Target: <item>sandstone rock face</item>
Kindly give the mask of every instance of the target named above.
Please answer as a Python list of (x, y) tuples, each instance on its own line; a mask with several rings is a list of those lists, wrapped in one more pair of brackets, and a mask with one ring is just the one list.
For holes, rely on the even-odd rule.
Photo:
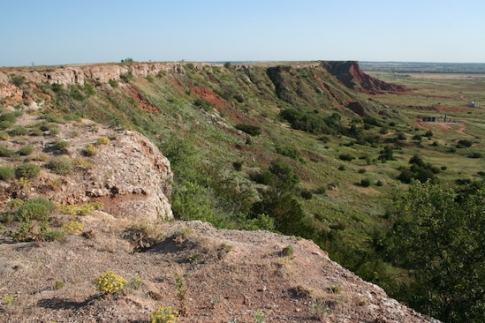
[[(144, 218), (148, 220), (155, 220), (159, 218), (173, 218), (173, 216), (168, 198), (171, 192), (171, 187), (170, 183), (173, 177), (168, 159), (163, 156), (155, 145), (150, 142), (147, 138), (134, 131), (124, 131), (116, 134), (116, 140), (112, 140), (108, 145), (100, 145), (96, 156), (91, 157), (90, 161), (95, 165), (80, 177), (68, 178), (61, 192), (52, 195), (52, 199), (56, 200), (61, 203), (76, 204), (97, 201), (101, 201), (104, 205), (103, 210), (117, 217)], [(78, 157), (86, 143), (93, 142), (97, 139), (88, 137), (70, 149), (75, 151), (71, 153), (73, 158)]]
[[(15, 183), (10, 183), (10, 187), (5, 189), (1, 199), (5, 201), (12, 197), (34, 198), (40, 195), (60, 204), (80, 204), (96, 202), (103, 202), (103, 210), (118, 218), (138, 219), (153, 221), (159, 218), (174, 218), (168, 198), (171, 193), (171, 183), (173, 176), (168, 159), (162, 155), (157, 147), (147, 138), (135, 131), (117, 130), (109, 126), (97, 124), (88, 120), (59, 124), (59, 134), (55, 136), (33, 137), (25, 137), (27, 141), (20, 144), (7, 141), (9, 148), (17, 150), (23, 145), (28, 144), (34, 148), (33, 156), (46, 155), (41, 161), (33, 161), (42, 168), (39, 176), (32, 180), (31, 188), (25, 189), (17, 187)], [(62, 157), (78, 163), (74, 171), (66, 175), (60, 175), (46, 167), (50, 160)], [(35, 121), (35, 116), (25, 114), (17, 121), (22, 125), (29, 124)], [(69, 148), (60, 151), (54, 147), (58, 141), (69, 141)], [(91, 156), (86, 156), (86, 144), (92, 144), (98, 152)], [(101, 138), (110, 138), (109, 143), (95, 144)], [(73, 137), (72, 132), (76, 132), (80, 135)], [(52, 183), (58, 183), (54, 189)]]
[[(63, 86), (77, 84), (84, 85), (85, 79), (92, 79), (101, 83), (108, 83), (109, 79), (119, 80), (121, 75), (131, 72), (134, 77), (145, 77), (148, 75), (155, 75), (161, 72), (172, 72), (178, 74), (185, 74), (184, 64), (178, 63), (157, 63), (152, 63), (114, 64), (98, 65), (74, 66), (61, 67), (51, 70), (49, 69), (44, 72), (15, 70), (15, 74), (24, 76), (28, 81), (54, 83), (65, 85)], [(0, 85), (5, 85), (9, 84), (9, 80), (7, 74), (0, 72)], [(193, 63), (195, 69), (199, 69), (208, 64), (203, 63)], [(6, 93), (0, 92), (0, 98), (6, 97)]]

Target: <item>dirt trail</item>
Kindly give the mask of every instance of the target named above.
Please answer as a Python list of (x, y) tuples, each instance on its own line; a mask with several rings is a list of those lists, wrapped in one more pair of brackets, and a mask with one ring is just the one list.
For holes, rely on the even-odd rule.
[[(467, 128), (466, 123), (462, 122), (437, 122), (433, 123), (414, 123), (416, 124), (423, 128), (431, 128), (428, 126), (432, 126), (441, 128), (441, 129), (454, 131), (458, 133), (469, 137), (473, 137), (474, 139), (474, 136), (467, 133), (465, 131)], [(459, 127), (458, 129), (454, 128), (453, 125), (458, 125)]]

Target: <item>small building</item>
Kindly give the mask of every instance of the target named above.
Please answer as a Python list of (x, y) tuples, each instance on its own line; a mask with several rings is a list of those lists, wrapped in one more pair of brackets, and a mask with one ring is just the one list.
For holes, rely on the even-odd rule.
[(435, 116), (423, 116), (422, 119), (423, 122), (435, 122), (437, 121), (437, 117)]

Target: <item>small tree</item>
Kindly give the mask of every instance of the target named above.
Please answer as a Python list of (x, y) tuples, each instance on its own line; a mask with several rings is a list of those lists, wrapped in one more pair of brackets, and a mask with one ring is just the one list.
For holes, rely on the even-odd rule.
[(485, 321), (485, 259), (482, 254), (485, 247), (485, 222), (482, 217), (485, 212), (485, 188), (482, 184), (472, 189), (457, 192), (452, 189), (428, 182), (424, 183), (413, 181), (408, 192), (400, 194), (395, 205), (397, 212), (393, 229), (389, 234), (386, 253), (391, 256), (393, 263), (409, 270), (411, 280), (406, 282), (401, 289), (401, 295), (410, 305), (419, 310), (446, 322), (465, 322), (476, 323)]

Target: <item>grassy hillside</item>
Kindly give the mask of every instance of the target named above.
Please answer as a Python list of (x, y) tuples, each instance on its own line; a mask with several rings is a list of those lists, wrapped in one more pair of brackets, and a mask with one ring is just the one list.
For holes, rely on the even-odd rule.
[[(375, 257), (374, 248), (375, 237), (389, 225), (388, 215), (395, 193), (408, 189), (404, 175), (424, 180), (429, 179), (453, 186), (465, 181), (480, 180), (484, 175), (483, 110), (466, 107), (468, 100), (485, 101), (482, 91), (485, 79), (476, 75), (471, 78), (428, 78), (377, 72), (371, 74), (385, 81), (406, 86), (412, 91), (396, 93), (375, 90), (374, 94), (357, 92), (345, 86), (325, 68), (317, 63), (310, 66), (291, 64), (275, 66), (254, 65), (238, 66), (195, 65), (186, 62), (182, 72), (162, 72), (142, 78), (126, 73), (119, 81), (111, 80), (106, 84), (88, 78), (83, 85), (61, 86), (47, 83), (17, 82), (23, 93), (23, 101), (3, 100), (2, 114), (6, 114), (8, 105), (24, 113), (44, 115), (57, 121), (87, 118), (119, 128), (128, 128), (140, 131), (156, 143), (171, 162), (175, 177), (172, 207), (176, 218), (208, 221), (219, 227), (243, 229), (266, 229), (313, 239), (335, 259), (368, 279), (386, 285), (397, 272)], [(412, 173), (409, 162), (413, 156), (418, 156), (425, 166)], [(443, 121), (445, 116), (448, 122), (421, 123), (422, 116), (434, 116)], [(43, 106), (39, 111), (27, 111), (26, 107), (32, 100)], [(3, 132), (12, 133), (12, 125), (3, 124)]]

